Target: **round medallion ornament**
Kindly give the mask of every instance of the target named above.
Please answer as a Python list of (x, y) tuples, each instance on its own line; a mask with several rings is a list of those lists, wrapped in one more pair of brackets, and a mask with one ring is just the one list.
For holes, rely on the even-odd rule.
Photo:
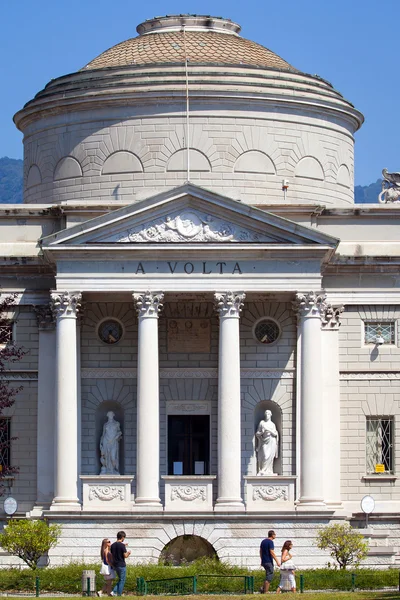
[(3, 503), (4, 508), (4, 512), (8, 515), (12, 515), (17, 511), (18, 505), (16, 499), (10, 496), (4, 500), (4, 505)]
[(122, 325), (118, 321), (111, 319), (101, 322), (98, 328), (98, 334), (101, 341), (107, 344), (112, 345), (118, 343), (122, 337), (123, 331)]
[(271, 344), (275, 342), (279, 339), (281, 331), (279, 326), (277, 322), (270, 318), (266, 318), (257, 322), (254, 328), (254, 335), (258, 342), (266, 345)]

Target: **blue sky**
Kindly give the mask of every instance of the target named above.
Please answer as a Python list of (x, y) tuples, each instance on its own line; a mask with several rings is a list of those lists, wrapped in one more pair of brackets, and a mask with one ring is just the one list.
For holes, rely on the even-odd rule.
[(0, 75), (1, 79), (0, 112), (0, 156), (22, 158), (22, 136), (16, 129), (12, 121), (13, 114), (51, 79), (77, 70), (106, 49), (123, 40), (136, 36), (136, 25), (146, 19), (158, 15), (182, 13), (208, 14), (230, 18), (242, 25), (242, 35), (271, 49), (302, 71), (324, 77), (365, 115), (366, 121), (356, 136), (356, 184), (367, 184), (377, 180), (384, 166), (390, 171), (400, 171), (399, 143), (400, 139), (399, 99), (400, 83), (398, 75), (400, 0), (213, 0), (180, 0), (136, 2), (131, 0), (14, 0), (1, 0), (0, 5)]

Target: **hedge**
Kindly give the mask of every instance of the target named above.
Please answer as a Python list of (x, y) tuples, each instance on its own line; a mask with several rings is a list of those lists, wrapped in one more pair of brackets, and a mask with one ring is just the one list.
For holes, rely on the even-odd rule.
[[(33, 591), (35, 587), (35, 578), (39, 575), (41, 591), (52, 592), (77, 593), (81, 592), (81, 583), (82, 571), (88, 569), (94, 569), (97, 575), (96, 580), (98, 589), (102, 588), (103, 578), (99, 574), (100, 564), (73, 563), (63, 566), (49, 567), (33, 571), (29, 569), (0, 569), (0, 592), (7, 591)], [(309, 590), (350, 590), (352, 582), (351, 574), (355, 573), (355, 584), (357, 589), (363, 590), (380, 589), (397, 586), (399, 579), (399, 571), (395, 569), (378, 570), (366, 568), (362, 569), (343, 571), (332, 569), (316, 569), (296, 572), (297, 585), (299, 589), (300, 574), (304, 574), (304, 589)], [(136, 578), (142, 576), (147, 580), (164, 579), (204, 574), (235, 575), (255, 575), (255, 591), (259, 591), (264, 579), (264, 570), (251, 571), (244, 568), (232, 566), (222, 562), (207, 559), (203, 559), (187, 565), (176, 567), (169, 566), (141, 564), (128, 566), (125, 592), (136, 592)], [(207, 592), (222, 593), (228, 590), (239, 592), (243, 585), (241, 580), (233, 580), (228, 583), (228, 579), (220, 578), (211, 578), (199, 584), (199, 592), (204, 588)], [(275, 590), (279, 582), (279, 573), (277, 569), (271, 587), (271, 591)]]

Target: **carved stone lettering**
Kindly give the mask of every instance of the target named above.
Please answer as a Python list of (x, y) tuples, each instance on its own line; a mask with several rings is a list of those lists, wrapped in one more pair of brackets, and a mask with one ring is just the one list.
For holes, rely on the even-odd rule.
[(175, 353), (191, 352), (202, 353), (209, 353), (211, 349), (211, 325), (209, 319), (185, 319), (180, 318), (176, 319), (167, 319), (167, 331), (168, 351)]

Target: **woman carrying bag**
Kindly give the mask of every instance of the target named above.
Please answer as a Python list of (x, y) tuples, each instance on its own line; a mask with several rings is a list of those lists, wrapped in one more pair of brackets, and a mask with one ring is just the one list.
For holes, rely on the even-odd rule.
[(294, 544), (288, 539), (283, 545), (281, 553), (280, 581), (276, 592), (279, 593), (282, 591), (289, 591), (296, 592), (295, 569), (295, 565), (293, 564), (291, 550)]
[(101, 550), (101, 554), (100, 552), (102, 562), (101, 564), (100, 573), (104, 578), (104, 584), (102, 590), (96, 593), (98, 596), (102, 596), (104, 594), (111, 596), (112, 585), (114, 577), (116, 576), (115, 571), (112, 566), (112, 556), (110, 551), (111, 541), (106, 538), (102, 540)]

